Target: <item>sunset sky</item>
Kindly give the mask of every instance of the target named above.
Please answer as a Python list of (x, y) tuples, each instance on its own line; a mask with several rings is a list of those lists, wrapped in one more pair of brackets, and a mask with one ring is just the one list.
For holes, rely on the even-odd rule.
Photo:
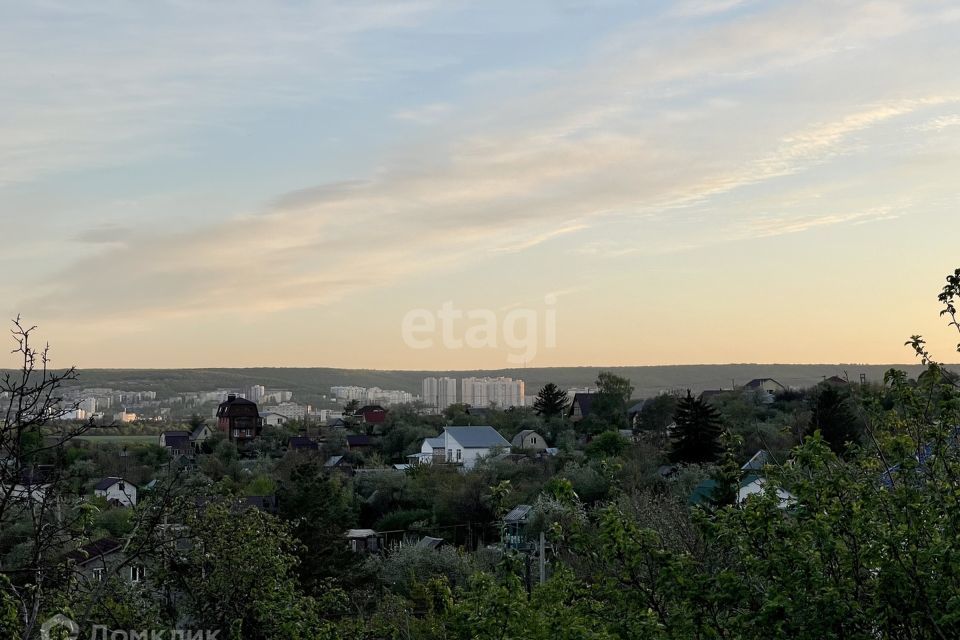
[[(946, 327), (936, 300), (944, 275), (960, 265), (960, 6), (955, 2), (796, 2), (620, 0), (343, 2), (112, 2), (0, 0), (0, 306), (8, 318), (21, 313), (54, 346), (55, 364), (91, 367), (312, 366), (417, 369), (499, 368), (511, 365), (503, 333), (510, 311), (529, 311), (537, 321), (535, 366), (769, 362), (910, 362), (904, 340), (923, 332), (940, 358), (953, 361), (959, 336)], [(433, 348), (414, 349), (401, 337), (404, 318), (415, 309), (435, 313), (443, 304), (497, 318), (498, 347), (445, 348), (438, 323)], [(555, 316), (556, 345), (545, 344), (545, 324)], [(452, 327), (457, 338), (474, 323), (465, 318)]]

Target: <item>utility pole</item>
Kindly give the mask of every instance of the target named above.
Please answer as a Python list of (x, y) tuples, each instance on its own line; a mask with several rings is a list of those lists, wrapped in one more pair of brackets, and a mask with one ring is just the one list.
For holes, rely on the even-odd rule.
[(539, 584), (543, 585), (546, 579), (545, 558), (545, 535), (542, 530), (539, 535)]

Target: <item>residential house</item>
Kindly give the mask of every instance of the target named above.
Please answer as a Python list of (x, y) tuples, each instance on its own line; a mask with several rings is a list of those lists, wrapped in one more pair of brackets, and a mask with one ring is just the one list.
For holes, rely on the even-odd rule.
[(352, 434), (346, 436), (346, 442), (348, 450), (353, 451), (362, 451), (369, 450), (373, 445), (373, 441), (370, 436), (361, 434)]
[(66, 555), (67, 562), (73, 569), (76, 577), (88, 583), (99, 583), (115, 571), (119, 571), (119, 576), (130, 584), (136, 584), (146, 580), (146, 569), (142, 564), (134, 563), (124, 566), (123, 543), (111, 538), (103, 538), (81, 546)]
[[(763, 475), (762, 470), (771, 460), (769, 453), (763, 450), (759, 450), (740, 468), (744, 475), (739, 484), (737, 499), (737, 504), (742, 504), (752, 495), (760, 494), (765, 490), (766, 480)], [(696, 486), (688, 500), (690, 505), (707, 505), (712, 502), (714, 493), (718, 486), (714, 479), (706, 479)], [(785, 508), (794, 502), (795, 498), (790, 492), (782, 488), (777, 488), (776, 493), (778, 497), (780, 507)]]
[(461, 464), (466, 469), (472, 469), (480, 459), (509, 448), (511, 444), (491, 426), (452, 426), (445, 428), (443, 433), (444, 443), (445, 462)]
[(108, 477), (98, 481), (94, 487), (94, 495), (105, 498), (109, 504), (125, 507), (134, 507), (137, 503), (137, 487), (133, 484), (120, 477)]
[(527, 429), (521, 431), (515, 435), (511, 442), (512, 448), (530, 451), (542, 451), (547, 448), (547, 444), (543, 437), (533, 430)]
[(707, 389), (709, 390), (704, 390), (699, 394), (698, 399), (702, 402), (709, 402), (717, 398), (723, 394), (728, 392), (728, 390), (720, 389)]
[(159, 437), (159, 445), (167, 449), (173, 459), (180, 456), (193, 454), (194, 449), (190, 432), (177, 430), (179, 431), (169, 431), (161, 433)]
[(407, 456), (412, 464), (429, 464), (435, 461), (439, 462), (443, 462), (445, 458), (444, 441), (443, 434), (432, 438), (426, 438), (423, 442), (419, 453), (412, 454)]
[(217, 410), (217, 428), (226, 435), (232, 441), (240, 445), (248, 443), (262, 434), (263, 422), (259, 414), (257, 403), (239, 397), (234, 394), (229, 394), (227, 400), (221, 403)]
[(266, 411), (261, 414), (262, 421), (265, 426), (276, 427), (282, 426), (284, 424), (288, 421), (288, 417), (279, 413), (270, 411)]
[(247, 496), (241, 501), (240, 506), (242, 509), (255, 508), (265, 513), (276, 514), (278, 511), (278, 504), (276, 495), (264, 495), (262, 496)]
[(760, 378), (751, 380), (744, 385), (743, 389), (747, 391), (761, 391), (772, 394), (787, 390), (784, 386), (772, 378)]
[(332, 456), (327, 459), (324, 464), (324, 469), (328, 471), (337, 471), (349, 475), (353, 475), (353, 466), (346, 460), (345, 456), (340, 455), (336, 456)]
[(741, 470), (745, 472), (758, 472), (762, 470), (764, 466), (770, 462), (771, 455), (766, 451), (761, 449), (756, 452), (747, 462), (742, 465)]
[(386, 419), (387, 411), (382, 407), (378, 405), (365, 405), (356, 411), (354, 415), (362, 420), (366, 424), (382, 424)]
[(21, 469), (19, 474), (12, 473), (14, 485), (4, 485), (1, 490), (0, 499), (9, 491), (9, 496), (11, 500), (28, 502), (40, 505), (44, 502), (52, 484), (51, 480), (55, 470), (53, 465), (38, 465)]
[(577, 422), (589, 416), (591, 412), (593, 403), (598, 395), (597, 393), (576, 393), (568, 410), (568, 415), (572, 422)]
[(204, 424), (198, 426), (190, 433), (189, 438), (192, 445), (195, 451), (200, 451), (201, 447), (213, 436), (214, 432), (208, 425)]
[(294, 451), (319, 451), (319, 445), (317, 441), (305, 435), (297, 435), (289, 438), (287, 444), (288, 449)]

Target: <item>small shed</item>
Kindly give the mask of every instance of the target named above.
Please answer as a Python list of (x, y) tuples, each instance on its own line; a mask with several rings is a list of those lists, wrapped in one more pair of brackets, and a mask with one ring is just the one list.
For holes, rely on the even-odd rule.
[(445, 544), (445, 540), (442, 538), (438, 538), (429, 536), (425, 536), (416, 543), (415, 547), (419, 549), (435, 550), (438, 549)]
[(525, 532), (531, 516), (533, 508), (532, 505), (526, 505), (522, 504), (515, 507), (503, 517), (502, 526), (502, 542), (508, 548), (515, 549), (519, 548), (525, 544), (526, 540)]
[(369, 529), (349, 529), (346, 535), (352, 550), (358, 553), (378, 553), (380, 549), (379, 536), (376, 531)]

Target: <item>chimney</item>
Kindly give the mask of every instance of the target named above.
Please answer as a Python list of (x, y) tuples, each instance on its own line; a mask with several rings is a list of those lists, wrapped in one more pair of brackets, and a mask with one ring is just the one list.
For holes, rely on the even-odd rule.
[(229, 402), (235, 401), (237, 397), (236, 394), (228, 394), (227, 399), (228, 403)]

